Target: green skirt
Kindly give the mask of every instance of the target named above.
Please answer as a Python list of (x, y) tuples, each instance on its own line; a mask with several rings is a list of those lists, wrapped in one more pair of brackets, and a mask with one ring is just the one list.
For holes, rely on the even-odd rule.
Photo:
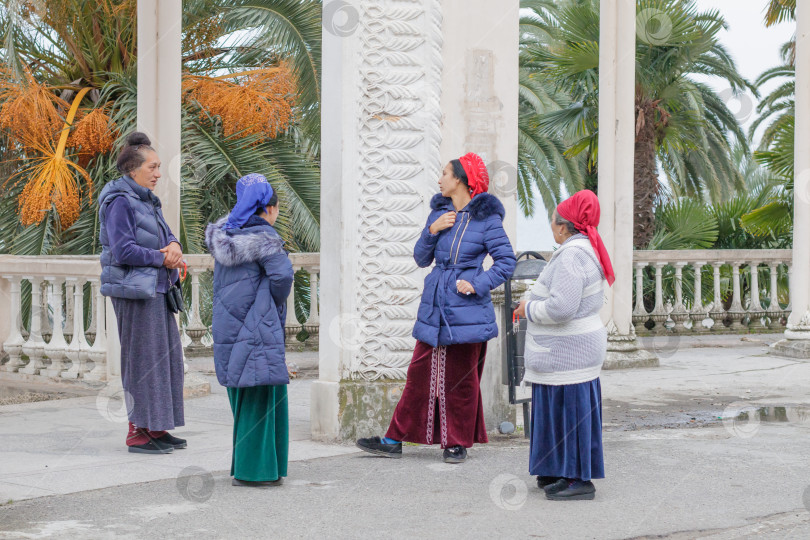
[(233, 452), (231, 475), (238, 480), (249, 481), (274, 481), (287, 475), (287, 467), (289, 448), (289, 431), (287, 385), (263, 386), (240, 388), (226, 388), (234, 417)]

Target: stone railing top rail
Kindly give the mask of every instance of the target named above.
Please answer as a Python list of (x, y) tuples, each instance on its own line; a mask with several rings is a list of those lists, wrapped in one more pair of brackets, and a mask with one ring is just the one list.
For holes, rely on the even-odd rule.
[(640, 250), (634, 251), (634, 262), (639, 263), (645, 262), (650, 263), (703, 262), (707, 264), (720, 262), (725, 263), (748, 263), (789, 262), (792, 258), (792, 250), (788, 249), (725, 249), (721, 250)]
[[(38, 277), (82, 277), (86, 279), (99, 278), (101, 270), (99, 256), (89, 255), (34, 256), (0, 255), (0, 276), (7, 275)], [(311, 271), (318, 272), (320, 263), (320, 253), (291, 253), (290, 258), (295, 269), (304, 268)], [(199, 270), (212, 270), (214, 266), (214, 259), (208, 254), (186, 254), (184, 257), (190, 269)]]
[(81, 277), (87, 279), (95, 279), (100, 276), (101, 268), (97, 256), (75, 256), (71, 255), (61, 256), (30, 256), (0, 255), (0, 276), (57, 277)]

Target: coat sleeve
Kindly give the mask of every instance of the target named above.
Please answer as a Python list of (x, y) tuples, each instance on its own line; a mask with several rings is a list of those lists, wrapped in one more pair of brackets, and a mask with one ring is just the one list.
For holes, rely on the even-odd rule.
[(139, 246), (136, 239), (136, 222), (134, 212), (125, 197), (118, 197), (107, 206), (105, 217), (105, 224), (112, 253), (118, 263), (125, 265), (136, 266), (162, 267), (165, 256), (161, 251)]
[(494, 262), (491, 268), (475, 277), (471, 283), (476, 294), (482, 294), (496, 288), (510, 278), (514, 271), (516, 264), (516, 259), (514, 251), (502, 224), (499, 216), (493, 216), (488, 219), (484, 237), (484, 243), (487, 253), (492, 257)]
[(431, 234), (429, 228), (438, 216), (434, 216), (434, 211), (428, 218), (425, 226), (414, 248), (414, 259), (417, 265), (422, 268), (427, 267), (433, 262), (435, 249), (441, 232), (435, 234)]
[(549, 286), (549, 295), (547, 299), (528, 302), (526, 306), (527, 318), (532, 322), (538, 324), (557, 324), (569, 321), (574, 318), (579, 310), (585, 285), (586, 277), (583, 270), (583, 264), (574, 248), (559, 254), (559, 259), (555, 264), (559, 266), (554, 273)]
[(261, 259), (262, 265), (270, 281), (270, 289), (273, 299), (281, 314), (282, 308), (286, 308), (287, 299), (290, 293), (293, 281), (294, 274), (291, 262), (286, 252), (283, 252), (266, 256)]

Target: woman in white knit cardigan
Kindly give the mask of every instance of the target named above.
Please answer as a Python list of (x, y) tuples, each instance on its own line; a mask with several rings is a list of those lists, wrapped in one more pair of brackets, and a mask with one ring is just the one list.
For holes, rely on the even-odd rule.
[(530, 437), (530, 474), (538, 476), (538, 486), (545, 490), (547, 498), (555, 500), (593, 499), (596, 493), (592, 478), (604, 478), (601, 426), (601, 393), (599, 374), (606, 355), (607, 334), (598, 312), (604, 304), (604, 282), (612, 283), (614, 278), (610, 260), (596, 229), (599, 221), (599, 202), (594, 192), (584, 190), (558, 205), (551, 223), (555, 241), (561, 245), (534, 284), (526, 300), (520, 303), (516, 313), (528, 320), (524, 357), (525, 368), (524, 383), (532, 383), (532, 417)]

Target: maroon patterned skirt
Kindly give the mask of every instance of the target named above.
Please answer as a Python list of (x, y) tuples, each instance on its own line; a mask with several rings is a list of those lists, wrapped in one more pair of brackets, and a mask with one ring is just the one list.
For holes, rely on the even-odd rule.
[(408, 369), (406, 384), (386, 434), (391, 439), (422, 444), (439, 444), (444, 448), (460, 445), (468, 449), (475, 443), (488, 443), (484, 418), (480, 386), (480, 381), (486, 354), (486, 342), (433, 347), (418, 340)]

